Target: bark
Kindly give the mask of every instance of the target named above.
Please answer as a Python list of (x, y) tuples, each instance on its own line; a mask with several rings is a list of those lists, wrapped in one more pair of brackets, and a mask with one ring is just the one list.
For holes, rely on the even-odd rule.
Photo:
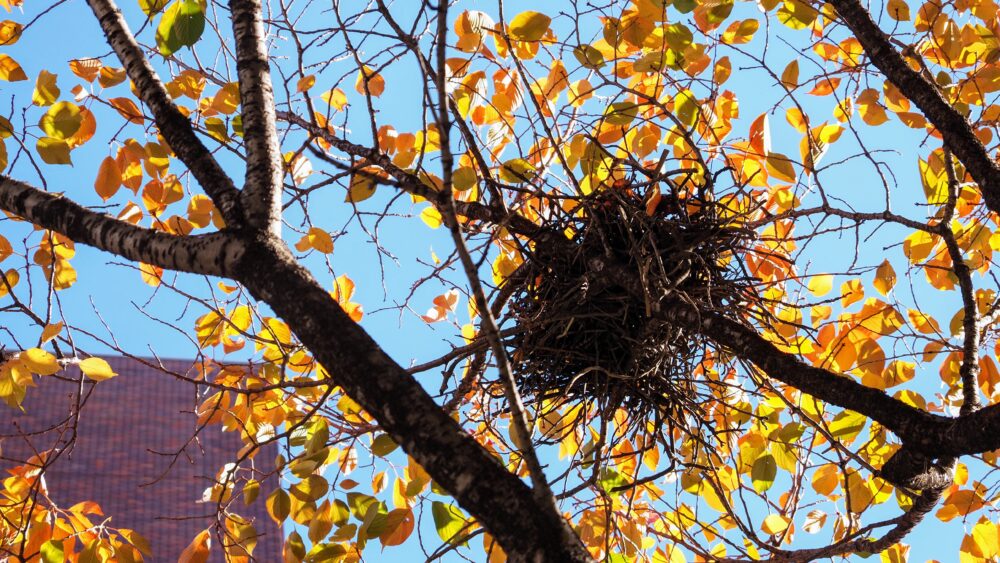
[(873, 63), (885, 76), (894, 85), (917, 106), (941, 134), (947, 146), (962, 163), (979, 186), (986, 204), (990, 210), (1000, 213), (1000, 168), (974, 133), (970, 124), (941, 94), (935, 85), (921, 73), (912, 69), (891, 43), (888, 36), (876, 24), (869, 13), (858, 0), (829, 0), (837, 12), (854, 34)]
[(64, 234), (72, 240), (136, 261), (152, 264), (166, 269), (214, 276), (230, 276), (245, 250), (242, 240), (225, 232), (194, 236), (178, 236), (132, 225), (107, 215), (89, 210), (60, 195), (51, 194), (0, 174), (0, 209), (26, 219), (39, 226)]
[(268, 237), (257, 239), (241, 261), (236, 276), (257, 298), (271, 306), (352, 399), (364, 407), (387, 433), (496, 538), (513, 561), (591, 561), (589, 555), (565, 520), (553, 512), (541, 509), (530, 488), (481, 446), (431, 398), (419, 383), (388, 356), (368, 334), (349, 318), (323, 287), (295, 260), (282, 242)]
[(239, 193), (230, 177), (226, 174), (211, 153), (196, 135), (190, 122), (173, 103), (162, 82), (143, 53), (118, 8), (112, 0), (87, 0), (97, 18), (108, 42), (122, 63), (140, 98), (150, 110), (161, 134), (177, 157), (185, 164), (220, 211), (228, 227), (239, 228), (243, 222), (243, 213), (240, 208)]
[(274, 96), (269, 67), (262, 16), (262, 7), (259, 0), (230, 0), (241, 101), (241, 113), (243, 121), (246, 152), (246, 173), (241, 199), (247, 225), (253, 229), (265, 230), (276, 237), (281, 235), (281, 190), (283, 174), (283, 164), (277, 135), (274, 111)]
[(262, 232), (252, 236), (228, 231), (198, 236), (177, 236), (141, 228), (86, 209), (62, 197), (53, 195), (0, 175), (0, 208), (45, 228), (62, 233), (73, 240), (130, 259), (180, 271), (229, 277), (240, 282), (259, 300), (268, 304), (289, 326), (347, 394), (365, 408), (394, 440), (495, 537), (513, 561), (591, 561), (588, 553), (560, 514), (541, 508), (531, 489), (502, 465), (437, 404), (411, 375), (391, 359), (361, 327), (353, 322), (309, 272), (297, 263), (283, 242)]

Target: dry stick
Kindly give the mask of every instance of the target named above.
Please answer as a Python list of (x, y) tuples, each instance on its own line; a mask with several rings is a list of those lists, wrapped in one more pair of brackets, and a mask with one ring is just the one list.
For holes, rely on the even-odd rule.
[(228, 227), (236, 229), (242, 225), (244, 219), (239, 199), (240, 195), (232, 181), (195, 133), (190, 122), (173, 103), (162, 82), (152, 67), (127, 25), (119, 9), (112, 0), (88, 0), (89, 5), (99, 21), (106, 39), (125, 68), (141, 100), (149, 107), (158, 128), (171, 149), (188, 168), (220, 211)]
[(453, 156), (450, 146), (451, 121), (445, 81), (446, 73), (447, 2), (439, 2), (437, 38), (437, 84), (438, 98), (437, 119), (442, 151), (443, 182), (444, 188), (442, 195), (447, 199), (439, 207), (443, 209), (445, 219), (471, 287), (481, 319), (480, 325), (489, 342), (495, 357), (511, 415), (511, 424), (514, 428), (515, 445), (526, 465), (533, 485), (533, 491), (538, 501), (556, 517), (560, 518), (554, 497), (531, 441), (531, 428), (522, 399), (517, 388), (509, 357), (500, 338), (499, 329), (482, 286), (477, 267), (466, 246), (456, 211), (452, 181)]

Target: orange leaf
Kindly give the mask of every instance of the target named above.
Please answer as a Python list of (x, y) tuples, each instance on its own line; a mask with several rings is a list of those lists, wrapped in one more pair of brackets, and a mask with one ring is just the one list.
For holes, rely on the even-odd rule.
[(211, 541), (210, 532), (206, 529), (198, 534), (179, 556), (178, 563), (207, 563), (210, 551)]
[(120, 170), (117, 165), (116, 160), (110, 157), (106, 157), (101, 164), (94, 184), (96, 193), (105, 201), (113, 197), (120, 187), (122, 179)]

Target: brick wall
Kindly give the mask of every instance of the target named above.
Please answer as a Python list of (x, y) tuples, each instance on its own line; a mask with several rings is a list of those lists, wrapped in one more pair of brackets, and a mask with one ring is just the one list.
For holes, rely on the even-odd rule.
[[(215, 503), (202, 504), (197, 502), (223, 464), (232, 461), (241, 443), (236, 435), (222, 433), (216, 425), (202, 430), (195, 441), (191, 441), (198, 428), (193, 411), (205, 389), (173, 378), (167, 373), (124, 358), (106, 358), (120, 376), (96, 386), (83, 407), (76, 446), (63, 455), (45, 475), (51, 498), (65, 508), (85, 499), (99, 503), (113, 527), (134, 529), (151, 541), (154, 561), (174, 561), (195, 535), (213, 523)], [(39, 380), (39, 388), (29, 389), (22, 414), (0, 403), (0, 431), (5, 458), (16, 458), (29, 449), (25, 440), (15, 436), (44, 430), (65, 420), (76, 397), (77, 383), (49, 377)], [(251, 519), (260, 537), (253, 557), (262, 562), (281, 561), (282, 534), (276, 524), (267, 516), (264, 501), (274, 482), (273, 478), (263, 484), (258, 500), (247, 508), (239, 498), (233, 505), (241, 516)], [(59, 443), (60, 438), (54, 431), (30, 438), (35, 448), (45, 449)], [(193, 377), (190, 361), (170, 360), (161, 363), (168, 370)], [(273, 464), (277, 449), (271, 447), (256, 454), (255, 467), (267, 469), (260, 464)], [(222, 561), (221, 549), (212, 548), (212, 561)], [(160, 454), (182, 451), (180, 456)]]

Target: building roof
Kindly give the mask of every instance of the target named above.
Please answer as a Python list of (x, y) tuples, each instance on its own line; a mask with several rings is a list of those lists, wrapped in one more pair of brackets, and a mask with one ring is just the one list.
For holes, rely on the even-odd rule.
[[(199, 532), (216, 522), (216, 502), (199, 503), (206, 488), (211, 487), (220, 468), (233, 461), (242, 443), (234, 433), (223, 433), (217, 425), (200, 429), (194, 411), (207, 389), (172, 377), (168, 371), (194, 377), (191, 361), (173, 360), (149, 362), (163, 367), (166, 371), (126, 358), (106, 358), (119, 376), (94, 387), (82, 408), (75, 445), (65, 451), (44, 475), (50, 496), (57, 505), (65, 507), (87, 500), (98, 502), (113, 528), (131, 528), (149, 540), (155, 561), (174, 561)], [(55, 431), (42, 432), (60, 424), (72, 412), (80, 388), (76, 382), (49, 377), (41, 378), (38, 388), (29, 389), (22, 414), (0, 404), (0, 433), (3, 437), (3, 456), (9, 460), (27, 452), (64, 446), (67, 437)], [(260, 537), (252, 555), (259, 561), (281, 561), (282, 541), (280, 529), (267, 514), (264, 500), (276, 482), (273, 476), (263, 482), (258, 499), (247, 507), (240, 498), (231, 505), (239, 515), (251, 521)], [(259, 452), (253, 461), (255, 468), (267, 471), (261, 464), (272, 464), (278, 450), (272, 445)], [(213, 545), (211, 561), (222, 561), (221, 550)]]

